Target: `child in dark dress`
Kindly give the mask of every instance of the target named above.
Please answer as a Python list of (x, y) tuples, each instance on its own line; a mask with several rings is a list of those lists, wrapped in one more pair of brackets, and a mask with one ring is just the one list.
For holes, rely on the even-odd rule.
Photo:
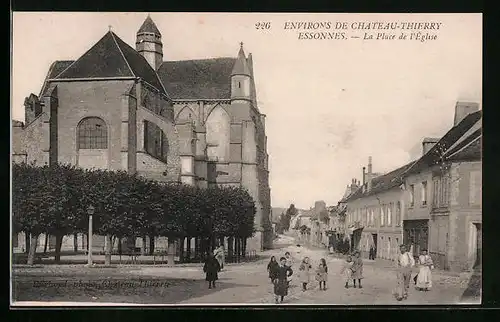
[(288, 266), (286, 266), (286, 258), (281, 256), (279, 265), (277, 268), (276, 279), (274, 279), (274, 285), (275, 301), (277, 305), (279, 299), (281, 304), (283, 302), (284, 296), (288, 295), (288, 285), (287, 278), (293, 274), (292, 269)]
[(268, 262), (267, 270), (269, 274), (269, 277), (272, 283), (274, 283), (274, 281), (277, 277), (277, 272), (279, 265), (279, 264), (276, 259), (275, 256), (272, 256), (269, 263)]
[(219, 262), (214, 255), (210, 255), (207, 259), (204, 265), (203, 270), (206, 274), (206, 279), (209, 283), (209, 289), (217, 287), (215, 285), (215, 281), (218, 280), (218, 272), (219, 272), (221, 268)]

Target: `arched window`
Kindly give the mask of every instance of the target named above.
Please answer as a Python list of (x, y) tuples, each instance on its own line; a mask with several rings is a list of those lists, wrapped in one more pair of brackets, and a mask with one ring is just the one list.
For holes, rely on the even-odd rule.
[(77, 133), (78, 137), (77, 139), (78, 149), (107, 149), (108, 145), (107, 138), (107, 127), (105, 123), (102, 119), (95, 117), (89, 117), (85, 118), (79, 123)]

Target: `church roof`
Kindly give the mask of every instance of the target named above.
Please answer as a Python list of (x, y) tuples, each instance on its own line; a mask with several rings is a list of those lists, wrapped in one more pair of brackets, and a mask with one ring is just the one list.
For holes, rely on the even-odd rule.
[(155, 33), (156, 34), (161, 35), (161, 34), (155, 23), (153, 21), (149, 15), (147, 17), (139, 29), (137, 33), (137, 34), (145, 32)]
[(54, 78), (57, 79), (88, 78), (123, 77), (139, 77), (166, 95), (165, 90), (157, 74), (141, 54), (127, 44), (111, 31), (109, 31), (90, 49), (63, 71)]
[(229, 99), (231, 95), (231, 72), (236, 59), (234, 58), (213, 58), (213, 59), (170, 61), (163, 62), (157, 72), (169, 95), (173, 99)]
[(73, 63), (75, 61), (71, 60), (60, 60), (62, 61), (57, 61), (53, 62), (51, 66), (50, 65), (49, 70), (39, 96), (41, 98), (45, 95), (48, 89), (47, 82), (48, 79), (52, 79), (54, 78)]

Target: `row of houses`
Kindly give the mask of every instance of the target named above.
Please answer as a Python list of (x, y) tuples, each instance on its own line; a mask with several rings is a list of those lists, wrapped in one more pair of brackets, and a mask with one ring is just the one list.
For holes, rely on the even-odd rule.
[(351, 249), (360, 250), (364, 257), (368, 258), (370, 248), (375, 249), (377, 258), (393, 260), (399, 250), (399, 244), (410, 245), (415, 256), (422, 250), (427, 249), (437, 266), (442, 269), (456, 271), (467, 271), (481, 265), (482, 235), (482, 168), (481, 155), (482, 133), (482, 113), (477, 103), (457, 102), (455, 109), (454, 125), (442, 138), (425, 138), (422, 142), (422, 154), (420, 158), (384, 174), (373, 172), (371, 156), (367, 166), (363, 168), (362, 182), (355, 179), (347, 186), (345, 195), (331, 212), (328, 230), (333, 230), (338, 238), (346, 237), (351, 243)]

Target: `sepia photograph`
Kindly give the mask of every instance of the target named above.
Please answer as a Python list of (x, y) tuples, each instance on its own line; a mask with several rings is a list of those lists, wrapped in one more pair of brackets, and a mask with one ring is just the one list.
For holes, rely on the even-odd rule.
[(11, 130), (10, 307), (111, 306), (257, 306), (276, 307), (302, 305), (356, 306), (363, 305), (461, 305), (482, 304), (482, 13), (426, 14), (295, 13), (15, 12), (11, 12)]

